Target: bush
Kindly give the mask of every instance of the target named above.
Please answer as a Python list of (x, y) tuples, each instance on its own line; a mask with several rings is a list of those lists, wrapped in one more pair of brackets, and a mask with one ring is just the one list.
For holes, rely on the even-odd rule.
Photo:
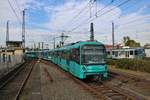
[(109, 59), (107, 60), (107, 64), (112, 65), (114, 66), (115, 64), (115, 60)]
[(147, 60), (143, 59), (145, 60), (139, 59), (122, 59), (116, 60), (108, 59), (107, 63), (108, 65), (112, 65), (116, 67), (116, 68), (127, 69), (136, 71), (149, 72), (150, 74), (150, 60)]

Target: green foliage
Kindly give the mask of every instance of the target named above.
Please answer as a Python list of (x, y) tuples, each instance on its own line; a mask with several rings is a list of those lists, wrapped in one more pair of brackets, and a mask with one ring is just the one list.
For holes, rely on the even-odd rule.
[(124, 38), (123, 36), (123, 42), (124, 44), (131, 39), (130, 38), (129, 36), (125, 36)]
[(136, 59), (124, 59), (114, 60), (110, 59), (106, 62), (110, 65), (114, 65), (116, 68), (127, 69), (136, 71), (149, 72), (150, 74), (150, 60), (146, 60)]
[(125, 46), (134, 47), (140, 47), (140, 43), (136, 42), (135, 40), (131, 40), (129, 36), (125, 36), (124, 38), (123, 36), (123, 41), (125, 45)]
[(134, 47), (140, 47), (140, 43), (139, 43), (134, 40), (128, 40), (125, 44), (125, 46)]

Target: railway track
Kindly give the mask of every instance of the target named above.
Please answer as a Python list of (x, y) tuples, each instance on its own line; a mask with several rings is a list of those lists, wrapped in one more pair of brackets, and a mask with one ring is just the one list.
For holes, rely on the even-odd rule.
[(138, 82), (143, 81), (147, 83), (149, 83), (150, 81), (145, 79), (141, 77), (139, 77), (135, 75), (127, 73), (116, 72), (114, 71), (109, 71), (109, 76), (112, 78), (116, 77), (121, 80), (125, 80), (126, 78), (127, 81)]
[[(150, 81), (144, 78), (141, 77), (143, 76), (139, 77), (138, 76), (128, 73), (123, 73), (116, 71), (117, 72), (110, 70), (109, 73), (110, 80), (114, 81), (115, 78), (115, 85), (117, 85), (121, 88), (123, 88), (129, 91), (133, 92), (133, 93), (138, 95), (142, 98), (147, 100), (147, 99), (149, 100), (150, 96), (149, 95), (150, 91), (149, 93), (150, 85)], [(124, 87), (127, 86), (127, 88)]]
[(0, 84), (0, 100), (19, 100), (19, 97), (22, 92), (27, 81), (30, 76), (31, 73), (34, 65), (35, 63), (35, 61), (30, 61), (32, 62), (28, 62), (19, 67), (15, 70), (13, 71), (3, 78), (4, 82), (3, 80), (3, 83)]
[[(89, 91), (90, 91), (95, 95), (98, 97), (102, 98), (100, 99), (109, 100), (137, 100), (138, 99), (139, 100), (139, 98), (135, 97), (132, 96), (127, 93), (124, 92), (126, 91), (120, 90), (119, 89), (109, 86), (106, 85), (102, 82), (87, 82), (83, 84), (84, 87), (88, 87)], [(81, 82), (80, 84), (82, 84)]]
[(56, 65), (42, 60), (43, 63), (50, 65), (56, 68), (64, 74), (65, 74), (70, 78), (72, 79), (77, 83), (83, 87), (83, 89), (87, 90), (93, 94), (95, 96), (101, 100), (144, 100), (141, 97), (133, 95), (134, 94), (130, 93), (129, 92), (122, 89), (119, 89), (119, 87), (115, 87), (109, 86), (106, 84), (104, 83), (106, 82), (99, 81), (99, 82), (91, 80), (86, 80), (82, 81), (74, 77), (68, 73), (67, 73), (61, 69)]

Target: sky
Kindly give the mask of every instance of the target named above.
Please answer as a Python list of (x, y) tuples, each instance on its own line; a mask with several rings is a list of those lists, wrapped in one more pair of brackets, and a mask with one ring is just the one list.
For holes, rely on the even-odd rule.
[[(21, 30), (22, 14), (22, 10), (25, 9), (26, 13), (26, 46), (32, 47), (34, 43), (43, 42), (47, 43), (52, 49), (53, 45), (53, 38), (60, 36), (62, 32), (63, 32), (70, 37), (65, 41), (66, 44), (72, 42), (89, 40), (90, 36), (90, 23), (93, 22), (94, 24), (95, 35), (95, 39), (103, 43), (108, 44), (112, 44), (112, 22), (114, 22), (115, 28), (115, 43), (117, 44), (122, 43), (123, 36), (128, 36), (135, 40), (143, 45), (150, 42), (150, 0), (97, 0), (97, 3), (89, 3), (90, 0), (0, 0), (0, 45), (4, 46), (6, 38), (6, 23), (8, 19), (10, 23), (10, 40), (21, 40)], [(60, 39), (58, 37), (56, 40), (58, 44)], [(125, 3), (121, 5), (124, 1)]]

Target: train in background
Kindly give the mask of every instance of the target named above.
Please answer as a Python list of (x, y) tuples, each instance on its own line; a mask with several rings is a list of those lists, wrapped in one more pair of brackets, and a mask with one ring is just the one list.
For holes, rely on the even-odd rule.
[(107, 58), (116, 59), (121, 59), (125, 58), (130, 59), (143, 59), (145, 56), (145, 49), (141, 47), (136, 47), (138, 48), (122, 48), (111, 50), (107, 50)]
[(23, 56), (24, 60), (33, 60), (38, 59), (39, 55), (39, 52), (41, 51), (27, 51), (26, 53), (25, 51), (24, 58)]
[(40, 58), (44, 59), (49, 60), (54, 63), (60, 66), (61, 68), (70, 73), (74, 76), (80, 79), (92, 78), (95, 77), (100, 76), (102, 80), (103, 79), (107, 79), (108, 77), (108, 70), (106, 62), (106, 50), (104, 44), (101, 43), (97, 41), (82, 41), (74, 43), (62, 47), (47, 51), (28, 52), (26, 52), (25, 57), (26, 58), (35, 59)]

